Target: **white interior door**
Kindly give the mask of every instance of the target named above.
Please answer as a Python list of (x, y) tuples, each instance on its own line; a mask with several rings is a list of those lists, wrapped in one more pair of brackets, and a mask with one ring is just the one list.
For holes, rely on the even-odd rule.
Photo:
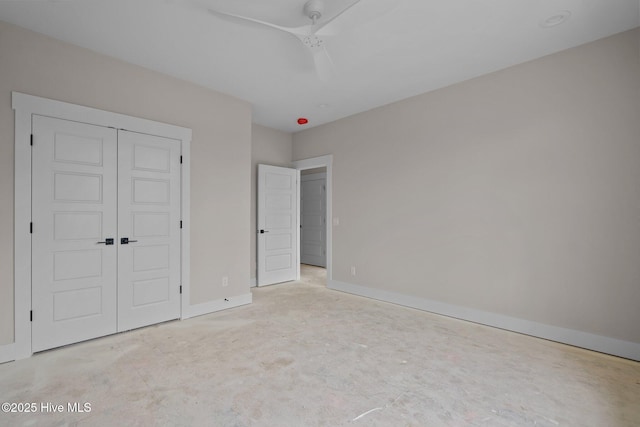
[(170, 320), (180, 318), (180, 141), (127, 131), (118, 131), (118, 202), (119, 206), (118, 235), (118, 330), (122, 331)]
[(260, 286), (294, 280), (298, 278), (299, 271), (298, 232), (298, 207), (297, 209), (299, 170), (265, 165), (258, 165), (257, 242), (257, 284)]
[(32, 126), (33, 135), (32, 214), (33, 231), (32, 236), (32, 351), (39, 351), (117, 332), (116, 315), (117, 245), (104, 243), (110, 239), (114, 243), (117, 236), (117, 191), (116, 184), (117, 162), (117, 134), (115, 129), (38, 116), (34, 116)]
[(33, 135), (32, 218), (33, 225), (32, 244), (32, 348), (35, 352), (164, 321), (179, 318), (181, 302), (180, 293), (180, 141), (110, 128), (34, 115), (32, 126)]
[(303, 175), (301, 178), (301, 247), (300, 251), (302, 263), (317, 266), (326, 267), (326, 174), (322, 173)]

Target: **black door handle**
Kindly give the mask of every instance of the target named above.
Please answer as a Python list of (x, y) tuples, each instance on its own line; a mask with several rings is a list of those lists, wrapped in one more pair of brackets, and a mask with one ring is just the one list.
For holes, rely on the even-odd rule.
[(97, 242), (97, 244), (114, 245), (114, 239), (112, 238), (106, 238), (105, 241), (103, 241)]
[(126, 237), (122, 237), (120, 243), (122, 244), (126, 244), (130, 243), (137, 242), (137, 240), (128, 240), (130, 239)]
[(260, 234), (268, 233), (270, 231), (261, 229), (259, 232), (260, 232)]

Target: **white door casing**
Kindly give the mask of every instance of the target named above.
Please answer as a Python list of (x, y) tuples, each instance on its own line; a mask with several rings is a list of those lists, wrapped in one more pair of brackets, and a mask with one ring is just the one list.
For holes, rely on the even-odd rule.
[[(328, 286), (333, 281), (332, 254), (333, 228), (338, 225), (338, 218), (334, 216), (332, 199), (333, 189), (333, 155), (328, 154), (322, 156), (299, 160), (292, 162), (292, 166), (296, 168), (298, 171), (319, 168), (325, 168), (326, 174), (326, 211), (327, 223), (325, 239), (326, 243), (326, 260), (327, 282)], [(298, 216), (301, 214), (298, 211)]]
[(260, 164), (258, 168), (257, 237), (257, 285), (261, 286), (299, 279), (299, 250), (298, 193), (299, 170)]
[(180, 317), (180, 141), (172, 139), (121, 130), (118, 134), (118, 325), (118, 332), (178, 318)]
[(117, 220), (117, 133), (114, 129), (39, 116), (33, 116), (33, 220), (32, 285), (33, 333), (32, 338), (33, 352), (110, 334), (116, 332), (117, 244), (106, 244), (108, 238), (115, 243)]
[(44, 313), (34, 310), (32, 282), (33, 250), (32, 229), (36, 231), (41, 224), (36, 223), (32, 215), (36, 209), (33, 203), (33, 171), (36, 167), (32, 162), (33, 119), (37, 115), (109, 128), (113, 131), (121, 129), (153, 135), (158, 135), (180, 141), (181, 153), (180, 213), (181, 217), (180, 252), (181, 317), (186, 318), (204, 314), (202, 308), (190, 304), (190, 199), (190, 146), (192, 135), (191, 129), (117, 113), (16, 92), (12, 92), (12, 107), (15, 111), (14, 180), (14, 342), (0, 347), (1, 362), (25, 358), (32, 355), (35, 348), (32, 344), (33, 324), (32, 319), (37, 319)]
[(301, 204), (300, 208), (301, 216), (301, 244), (300, 242), (301, 263), (313, 265), (322, 267), (326, 267), (326, 173), (319, 173), (301, 176), (301, 196), (300, 200)]

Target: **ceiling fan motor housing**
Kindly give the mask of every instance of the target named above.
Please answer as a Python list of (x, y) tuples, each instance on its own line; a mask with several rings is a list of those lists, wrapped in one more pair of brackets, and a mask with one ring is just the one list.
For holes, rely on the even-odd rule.
[(305, 3), (303, 11), (306, 16), (311, 20), (316, 21), (320, 19), (324, 10), (324, 4), (322, 0), (310, 0)]

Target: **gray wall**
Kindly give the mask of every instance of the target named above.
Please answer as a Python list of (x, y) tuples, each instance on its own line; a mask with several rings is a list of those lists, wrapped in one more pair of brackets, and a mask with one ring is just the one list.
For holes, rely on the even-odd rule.
[[(250, 244), (249, 230), (250, 212), (251, 112), (249, 104), (226, 95), (79, 48), (0, 21), (0, 345), (13, 342), (13, 272), (14, 115), (11, 105), (11, 90), (192, 128), (193, 132), (191, 163), (191, 224), (191, 304), (202, 303), (248, 293), (249, 275), (246, 265)], [(229, 287), (221, 288), (221, 276), (229, 276)]]
[(252, 282), (255, 283), (256, 275), (256, 232), (257, 228), (256, 224), (257, 180), (257, 164), (266, 164), (276, 166), (291, 167), (292, 155), (292, 135), (284, 132), (255, 124), (252, 127), (252, 151), (251, 174), (251, 239), (250, 262), (250, 273)]
[[(639, 30), (634, 30), (308, 130), (294, 134), (293, 160), (333, 153), (334, 157), (333, 178), (333, 216), (340, 220), (333, 233), (333, 280), (610, 337), (640, 344), (640, 88)], [(357, 276), (350, 276), (350, 266), (357, 267)]]

